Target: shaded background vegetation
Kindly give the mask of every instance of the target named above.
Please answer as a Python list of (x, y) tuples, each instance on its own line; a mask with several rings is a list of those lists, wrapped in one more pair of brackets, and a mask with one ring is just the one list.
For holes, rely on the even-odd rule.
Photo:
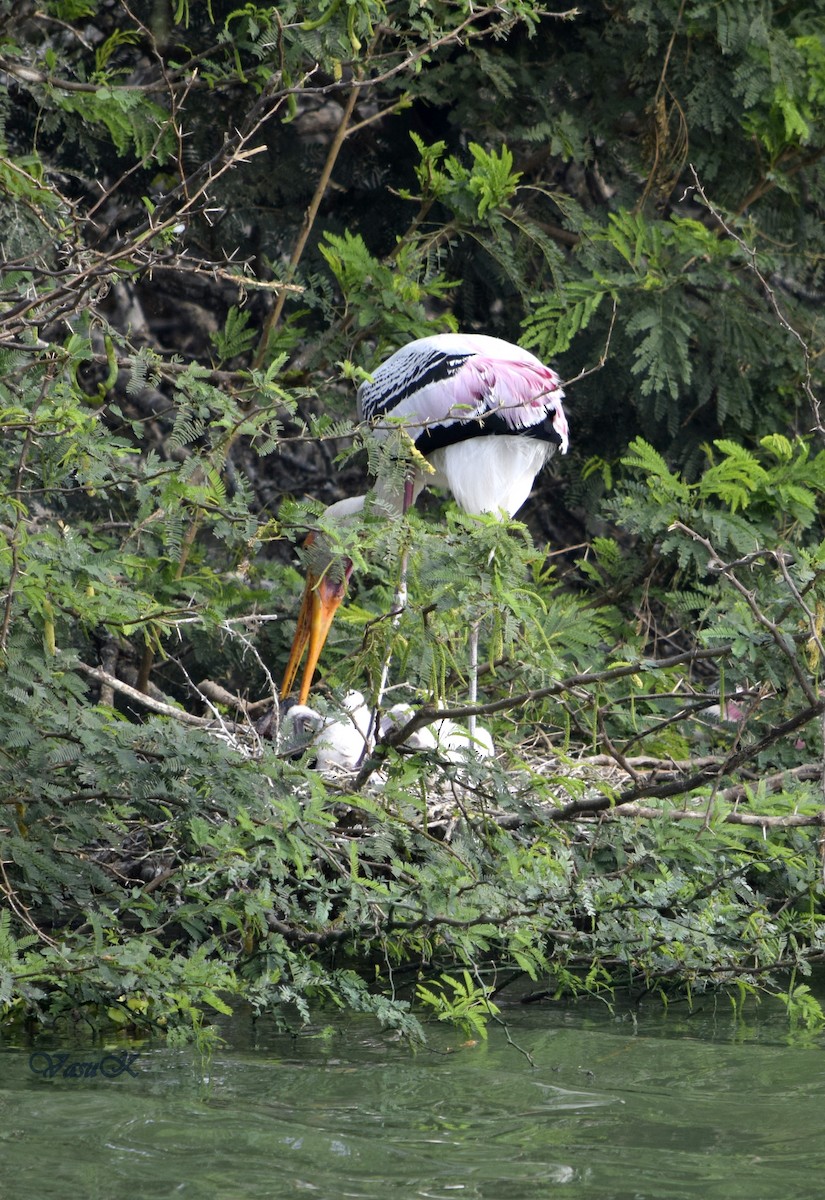
[[(748, 988), (794, 980), (819, 956), (823, 573), (821, 412), (825, 19), (805, 3), (624, 3), (546, 14), (529, 2), (490, 6), (333, 0), (308, 6), (0, 0), (2, 493), (3, 811), (3, 997), (14, 1013), (109, 1012), (115, 1020), (195, 1023), (232, 993), (284, 1013), (326, 994), (401, 1022), (392, 973), (472, 967), (462, 1014), (482, 1003), (490, 964), (539, 980), (549, 991), (738, 981)], [(416, 705), (460, 700), (468, 616), (482, 618), (488, 657), (483, 696), (501, 753), (497, 766), (471, 767), (472, 799), (462, 831), (420, 805), (424, 779), (442, 802), (469, 804), (452, 769), (389, 749), (380, 803), (369, 776), (331, 785), (256, 732), (286, 656), (299, 589), (293, 546), (327, 503), (364, 490), (368, 454), (353, 423), (355, 381), (409, 338), (451, 327), (492, 333), (530, 346), (567, 380), (573, 450), (540, 479), (519, 531), (474, 527), (433, 498), (403, 528), (367, 522), (347, 535), (359, 582), (327, 656), (326, 699), (373, 687), (390, 640)], [(413, 544), (410, 608), (394, 633), (386, 616), (402, 541)], [(607, 808), (625, 819), (588, 825)]]

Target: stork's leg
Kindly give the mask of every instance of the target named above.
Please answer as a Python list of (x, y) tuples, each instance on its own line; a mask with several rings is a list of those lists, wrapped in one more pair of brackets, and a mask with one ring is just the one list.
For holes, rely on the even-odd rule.
[[(409, 541), (406, 535), (399, 565), (399, 575), (393, 599), (391, 614), (391, 632), (396, 629), (407, 604), (407, 578), (409, 555)], [(366, 753), (370, 753), (374, 745), (380, 710), (388, 682), (392, 653), (392, 635), (390, 637), (383, 664), (366, 743)], [(406, 513), (415, 500), (414, 476), (410, 476), (405, 483), (402, 514)]]
[[(481, 621), (481, 616), (470, 626), (469, 641), (469, 678), (468, 701), (470, 706), (475, 706), (477, 702), (478, 688), (478, 661), (479, 633)], [(471, 739), (475, 737), (476, 719), (474, 714), (467, 718), (467, 728)]]
[[(471, 624), (469, 638), (469, 691), (468, 698), (470, 706), (476, 706), (478, 695), (479, 639), (480, 628), (483, 617), (483, 613)], [(467, 721), (467, 728), (471, 739), (475, 737), (476, 721), (475, 715), (470, 715)], [(494, 560), (495, 549), (490, 551), (487, 563), (488, 570)]]
[[(407, 601), (407, 576), (409, 553), (409, 545), (405, 544), (401, 556), (398, 580), (393, 598), (391, 613), (391, 629), (395, 630), (406, 607)], [(380, 708), (387, 685), (392, 653), (390, 640), (383, 664), (376, 699), (376, 709)]]

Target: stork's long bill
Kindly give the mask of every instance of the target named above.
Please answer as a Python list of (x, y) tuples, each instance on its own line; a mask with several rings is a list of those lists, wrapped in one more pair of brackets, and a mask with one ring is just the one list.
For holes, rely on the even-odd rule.
[[(307, 573), (307, 579), (289, 659), (285, 670), (281, 687), (281, 699), (285, 699), (293, 687), (305, 650), (307, 656), (298, 697), (299, 703), (306, 704), (315, 670), (328, 635), (336, 612), (343, 600), (352, 571), (352, 564), (349, 558), (328, 564), (328, 568), (317, 574), (311, 567)], [(315, 538), (311, 533), (307, 539), (309, 545)]]

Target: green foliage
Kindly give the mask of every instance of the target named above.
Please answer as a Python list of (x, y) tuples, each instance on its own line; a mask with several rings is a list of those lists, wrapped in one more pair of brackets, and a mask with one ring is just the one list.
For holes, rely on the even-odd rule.
[(810, 987), (805, 984), (799, 984), (791, 987), (785, 995), (780, 994), (779, 998), (787, 1007), (792, 1032), (798, 1029), (820, 1031), (825, 1025), (825, 1014), (820, 1003), (812, 993)]
[[(638, 503), (635, 489), (613, 503), (616, 512), (627, 513), (632, 527), (652, 533), (667, 527), (677, 516), (689, 522), (697, 520), (702, 531), (725, 517), (747, 509), (753, 533), (752, 545), (782, 545), (790, 540), (795, 541), (815, 523), (825, 488), (825, 450), (811, 456), (811, 444), (798, 439), (793, 444), (786, 436), (777, 434), (760, 438), (761, 463), (758, 454), (729, 439), (716, 439), (713, 449), (705, 447), (710, 464), (695, 483), (690, 483), (672, 472), (661, 455), (640, 437), (631, 443), (623, 464), (644, 476), (650, 501), (643, 509)], [(720, 550), (741, 549), (741, 534), (720, 545)], [(749, 526), (731, 521), (730, 528), (742, 531)]]
[(759, 138), (774, 163), (792, 147), (819, 144), (825, 128), (825, 55), (820, 27), (819, 36), (812, 34), (790, 38), (780, 47), (756, 47), (754, 55), (771, 71), (773, 86), (743, 122), (744, 128)]
[(218, 356), (221, 361), (226, 361), (251, 350), (255, 345), (257, 338), (257, 331), (250, 327), (251, 313), (242, 311), (234, 305), (229, 310), (223, 331), (213, 334), (212, 339)]
[(606, 296), (607, 292), (595, 290), (591, 281), (570, 280), (565, 287), (549, 297), (540, 297), (533, 310), (525, 322), (523, 344), (528, 347), (535, 347), (549, 359), (568, 350), (575, 337), (587, 328)]
[[(307, 5), (152, 4), (141, 12), (88, 0), (51, 0), (19, 21), (8, 4), (0, 11), (0, 191), (4, 260), (0, 293), (0, 838), (0, 1005), (11, 1018), (147, 1026), (208, 1041), (210, 1019), (242, 1002), (294, 1026), (325, 1002), (364, 1012), (417, 1038), (422, 1013), (483, 1037), (502, 971), (521, 975), (550, 995), (767, 989), (786, 998), (791, 1023), (816, 1029), (822, 1018), (801, 978), (823, 954), (819, 836), (825, 563), (822, 389), (824, 19), (811, 9), (748, 3), (593, 6), (558, 17), (525, 0), (494, 8), (331, 0)], [(498, 750), (495, 759), (380, 743), (355, 776), (323, 777), (267, 716), (287, 654), (301, 583), (291, 556), (331, 500), (364, 491), (363, 449), (373, 478), (399, 484), (411, 453), (401, 435), (382, 448), (354, 426), (353, 386), (404, 340), (457, 327), (519, 337), (567, 377), (573, 453), (545, 474), (527, 526), (465, 517), (439, 501), (392, 521), (377, 502), (325, 543), (352, 562), (356, 578), (323, 658), (319, 712), (336, 716), (349, 688), (375, 696), (391, 650), (391, 683), (421, 729), (465, 718), (470, 629), (481, 631), (480, 713)], [(402, 558), (408, 562), (407, 607), (390, 616)]]
[(486, 150), (478, 144), (470, 143), (468, 147), (473, 161), (472, 168), (465, 166), (457, 156), (451, 155), (444, 157), (447, 146), (443, 140), (428, 146), (413, 132), (412, 138), (422, 158), (416, 173), (425, 198), (430, 201), (437, 200), (449, 206), (457, 215), (483, 220), (490, 211), (503, 207), (516, 194), (521, 173), (513, 170), (514, 159), (510, 150), (504, 145), (499, 152)]
[(472, 978), (466, 970), (460, 980), (444, 974), (438, 982), (439, 992), (420, 983), (415, 993), (422, 1004), (432, 1009), (438, 1019), (456, 1025), (468, 1036), (476, 1035), (486, 1040), (488, 1018), (499, 1014), (499, 1009), (489, 999), (489, 989), (478, 985)]
[(57, 98), (58, 107), (65, 113), (76, 115), (82, 125), (90, 127), (101, 126), (107, 130), (117, 154), (126, 155), (132, 150), (142, 159), (151, 156), (160, 166), (169, 159), (174, 144), (166, 113), (163, 109), (142, 97), (132, 89), (106, 84), (89, 93), (76, 93)]
[(399, 251), (390, 262), (381, 262), (369, 252), (363, 239), (348, 232), (341, 236), (328, 232), (319, 249), (346, 299), (346, 314), (359, 329), (375, 328), (385, 324), (402, 342), (429, 333), (432, 327), (426, 313), (425, 302), (433, 298), (439, 298), (450, 289), (450, 283), (439, 274), (432, 277), (421, 275), (421, 263), (410, 247), (399, 247)]

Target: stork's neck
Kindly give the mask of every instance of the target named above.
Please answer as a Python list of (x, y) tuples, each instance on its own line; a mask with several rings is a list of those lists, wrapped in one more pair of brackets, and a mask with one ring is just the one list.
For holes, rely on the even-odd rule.
[(326, 508), (323, 515), (324, 519), (328, 518), (334, 522), (345, 522), (355, 516), (363, 510), (365, 504), (366, 496), (348, 497), (338, 501)]

